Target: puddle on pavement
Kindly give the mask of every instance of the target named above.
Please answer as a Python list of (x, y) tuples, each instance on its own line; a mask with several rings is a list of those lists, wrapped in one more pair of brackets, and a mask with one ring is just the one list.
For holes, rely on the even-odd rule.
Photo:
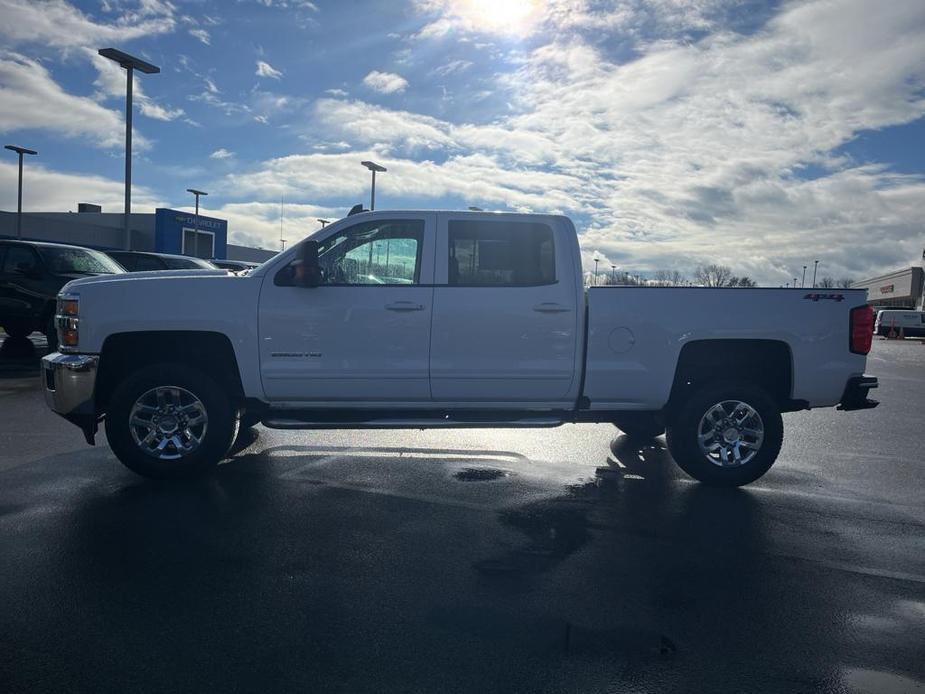
[(861, 692), (873, 694), (925, 694), (925, 683), (914, 680), (910, 678), (883, 671), (856, 668), (847, 668), (843, 671), (842, 678), (843, 682), (851, 692)]
[(470, 467), (457, 471), (453, 476), (455, 479), (468, 482), (473, 481), (488, 481), (495, 480), (506, 477), (511, 474), (507, 471), (495, 468), (478, 468)]

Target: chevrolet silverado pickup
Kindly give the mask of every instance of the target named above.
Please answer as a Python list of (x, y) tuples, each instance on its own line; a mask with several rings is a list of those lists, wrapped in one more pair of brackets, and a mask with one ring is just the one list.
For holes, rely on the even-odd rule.
[(578, 239), (572, 222), (564, 216), (473, 212), (379, 211), (353, 215), (332, 224), (245, 275), (203, 270), (124, 274), (74, 280), (61, 289), (56, 312), (60, 351), (44, 357), (42, 378), (48, 406), (82, 428), (91, 445), (101, 420), (113, 453), (131, 470), (149, 477), (184, 477), (208, 471), (226, 457), (240, 428), (261, 424), (278, 429), (491, 427), (543, 427), (582, 422), (612, 423), (633, 438), (666, 435), (669, 452), (682, 469), (705, 484), (743, 486), (764, 474), (777, 458), (784, 434), (781, 413), (823, 407), (860, 411), (878, 404), (866, 396), (878, 381), (864, 372), (872, 337), (872, 313), (863, 290), (835, 290), (584, 286)]

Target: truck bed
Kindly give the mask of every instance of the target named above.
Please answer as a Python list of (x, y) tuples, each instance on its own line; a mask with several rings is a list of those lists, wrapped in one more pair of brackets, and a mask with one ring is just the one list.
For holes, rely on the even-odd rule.
[(650, 287), (591, 287), (587, 292), (588, 335), (584, 394), (590, 401), (590, 409), (613, 410), (658, 410), (668, 401), (682, 349), (701, 340), (776, 341), (788, 346), (793, 372), (791, 398), (812, 407), (837, 405), (844, 391), (846, 374), (863, 375), (866, 356), (849, 352), (849, 310), (866, 303), (864, 290)]

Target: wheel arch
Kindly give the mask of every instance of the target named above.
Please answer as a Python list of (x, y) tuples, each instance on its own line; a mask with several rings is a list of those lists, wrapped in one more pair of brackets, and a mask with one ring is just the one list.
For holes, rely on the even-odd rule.
[(691, 392), (709, 383), (735, 381), (751, 383), (762, 387), (770, 394), (782, 412), (808, 408), (805, 402), (792, 399), (793, 385), (793, 357), (789, 344), (780, 340), (752, 339), (711, 339), (693, 341), (685, 344), (680, 352), (666, 410), (669, 414), (674, 411), (684, 402)]
[(237, 406), (241, 406), (245, 400), (238, 362), (232, 345), (228, 337), (222, 333), (206, 331), (139, 331), (112, 334), (104, 341), (100, 354), (100, 366), (95, 389), (95, 405), (98, 413), (105, 412), (115, 387), (129, 374), (147, 366), (160, 363), (180, 363), (198, 368), (209, 375), (225, 388)]

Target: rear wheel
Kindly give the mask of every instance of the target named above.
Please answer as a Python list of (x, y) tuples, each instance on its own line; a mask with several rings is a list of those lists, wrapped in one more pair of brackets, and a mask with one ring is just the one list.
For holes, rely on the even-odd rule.
[(112, 450), (121, 462), (136, 473), (151, 478), (168, 478), (189, 477), (203, 474), (218, 464), (230, 449), (238, 430), (238, 417), (227, 394), (215, 380), (205, 373), (181, 364), (161, 364), (143, 368), (126, 378), (113, 392), (106, 415), (106, 435)]
[(668, 449), (678, 465), (687, 473), (699, 481), (716, 486), (741, 486), (760, 478), (773, 465), (780, 451), (783, 435), (783, 424), (779, 408), (772, 398), (761, 388), (747, 383), (727, 383), (706, 386), (693, 393), (672, 419), (667, 432)]
[(16, 338), (25, 338), (33, 332), (33, 327), (31, 321), (20, 319), (11, 319), (4, 322), (3, 327), (4, 331), (11, 337)]

